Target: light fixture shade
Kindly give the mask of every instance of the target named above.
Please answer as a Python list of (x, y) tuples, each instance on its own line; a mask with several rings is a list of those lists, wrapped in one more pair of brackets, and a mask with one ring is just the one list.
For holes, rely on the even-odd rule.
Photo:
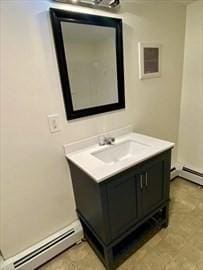
[(118, 8), (120, 4), (120, 0), (54, 0), (54, 1), (63, 3), (72, 4), (76, 5), (89, 6), (97, 8), (97, 7), (104, 8)]

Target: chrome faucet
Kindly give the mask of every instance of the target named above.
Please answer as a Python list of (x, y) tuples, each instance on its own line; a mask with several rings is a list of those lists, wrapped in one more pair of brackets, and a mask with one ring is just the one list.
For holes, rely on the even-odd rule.
[(107, 145), (112, 145), (115, 141), (115, 137), (110, 137), (112, 136), (106, 137), (107, 136), (103, 136), (99, 138), (99, 144), (100, 146)]

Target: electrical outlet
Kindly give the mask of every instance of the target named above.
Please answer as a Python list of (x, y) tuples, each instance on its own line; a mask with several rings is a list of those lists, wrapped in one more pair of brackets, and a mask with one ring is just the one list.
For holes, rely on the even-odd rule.
[(49, 128), (51, 133), (59, 132), (61, 130), (59, 120), (59, 116), (58, 114), (54, 114), (52, 115), (48, 115)]

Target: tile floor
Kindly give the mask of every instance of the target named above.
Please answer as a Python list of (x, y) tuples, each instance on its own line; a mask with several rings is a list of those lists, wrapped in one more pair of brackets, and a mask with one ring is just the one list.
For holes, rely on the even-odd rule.
[[(203, 270), (203, 189), (196, 185), (182, 179), (178, 178), (171, 183), (171, 193), (170, 216), (169, 225), (167, 229), (163, 229), (119, 267), (118, 270)], [(104, 270), (103, 266), (86, 241), (81, 244), (74, 246), (41, 267), (37, 270)]]

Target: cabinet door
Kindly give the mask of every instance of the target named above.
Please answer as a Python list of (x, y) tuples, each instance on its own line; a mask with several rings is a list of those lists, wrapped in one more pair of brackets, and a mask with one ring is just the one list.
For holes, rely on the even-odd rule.
[(112, 239), (116, 237), (129, 228), (133, 224), (134, 224), (138, 216), (137, 209), (137, 195), (136, 180), (135, 175), (126, 175), (126, 176), (114, 180), (107, 185), (108, 201), (109, 222), (111, 234)]
[(144, 170), (142, 172), (140, 176), (141, 198), (142, 202), (141, 204), (142, 212), (142, 216), (144, 216), (151, 211), (163, 201), (164, 201), (165, 194), (164, 189), (165, 191), (166, 178), (165, 171), (164, 160), (157, 160), (147, 166), (144, 166)]

